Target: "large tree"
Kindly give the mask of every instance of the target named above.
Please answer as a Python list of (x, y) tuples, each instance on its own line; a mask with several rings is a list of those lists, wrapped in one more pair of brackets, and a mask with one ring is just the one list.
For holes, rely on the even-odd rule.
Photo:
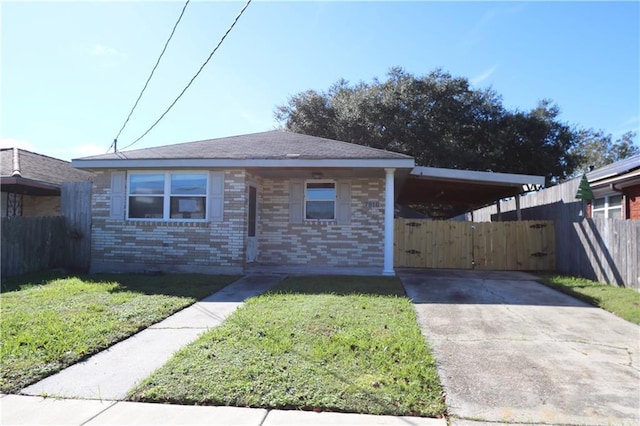
[(602, 131), (591, 130), (580, 130), (577, 134), (577, 142), (572, 152), (578, 162), (575, 170), (574, 175), (578, 175), (583, 173), (629, 157), (640, 153), (640, 148), (633, 143), (637, 133), (631, 132), (627, 132), (614, 141), (611, 134), (606, 134)]
[(509, 111), (504, 108), (500, 95), (490, 89), (473, 89), (466, 78), (454, 77), (440, 69), (419, 78), (398, 68), (393, 68), (384, 81), (375, 80), (370, 84), (362, 82), (352, 85), (342, 79), (325, 91), (309, 90), (292, 96), (287, 104), (276, 107), (275, 117), (289, 130), (310, 135), (331, 138), (408, 154), (416, 158), (417, 165), (543, 175), (549, 184), (570, 176), (577, 165), (578, 159), (573, 149), (577, 141), (576, 132), (558, 119), (559, 109), (548, 101), (543, 101), (531, 111)]

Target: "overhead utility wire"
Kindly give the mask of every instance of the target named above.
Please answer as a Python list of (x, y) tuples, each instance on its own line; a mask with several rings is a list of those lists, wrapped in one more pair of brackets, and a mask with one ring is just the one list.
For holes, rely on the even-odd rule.
[(206, 60), (182, 91), (158, 119), (154, 122), (152, 126), (139, 137), (131, 143), (122, 149), (127, 149), (139, 141), (151, 131), (164, 117), (168, 113), (187, 90), (203, 69), (208, 63), (212, 57), (221, 45), (227, 36), (234, 27), (251, 2), (253, 0), (248, 0), (247, 2), (236, 17), (233, 22), (224, 34), (216, 46), (212, 51)]
[(118, 133), (113, 142), (107, 151), (108, 151), (118, 142), (116, 142), (119, 137), (129, 121), (141, 98), (146, 89), (166, 50), (175, 32), (177, 27), (181, 20), (188, 5), (191, 0), (187, 0), (184, 5), (180, 14), (177, 20), (174, 25), (172, 30), (158, 58), (139, 95), (127, 117)]

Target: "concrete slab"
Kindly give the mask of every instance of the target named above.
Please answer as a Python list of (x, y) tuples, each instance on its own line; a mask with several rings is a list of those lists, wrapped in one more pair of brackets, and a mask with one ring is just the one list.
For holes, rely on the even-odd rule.
[(447, 271), (401, 271), (399, 275), (409, 296), (413, 301), (423, 333), (432, 347), (454, 425), (463, 420), (482, 422), (569, 424), (640, 424), (640, 328), (611, 314), (541, 285), (519, 274), (502, 274), (499, 280), (482, 272), (476, 276), (452, 272), (447, 278)]
[(5, 425), (80, 425), (88, 421), (113, 405), (114, 402), (87, 400), (79, 400), (57, 399), (15, 395), (8, 395), (0, 399), (0, 424)]
[(361, 426), (446, 426), (446, 419), (440, 419), (427, 418), (403, 416), (404, 417), (370, 415), (343, 413), (299, 411), (271, 410), (265, 420), (262, 426), (276, 426), (295, 425), (316, 426), (329, 425), (334, 426), (338, 425)]
[(193, 341), (209, 328), (217, 326), (247, 298), (260, 294), (284, 278), (276, 275), (246, 276), (208, 297), (108, 349), (22, 390), (21, 394), (54, 396), (59, 397), (116, 400), (124, 399), (128, 391), (166, 362), (177, 350)]
[(260, 426), (267, 415), (267, 409), (257, 409), (233, 407), (186, 406), (182, 405), (156, 404), (125, 402), (118, 402), (112, 407), (85, 424), (93, 426), (102, 425), (198, 425), (206, 424), (242, 426)]

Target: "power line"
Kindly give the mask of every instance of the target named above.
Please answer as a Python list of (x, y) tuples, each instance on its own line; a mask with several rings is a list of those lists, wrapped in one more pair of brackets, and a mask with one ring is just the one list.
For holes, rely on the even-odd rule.
[(201, 66), (199, 69), (182, 91), (159, 118), (139, 137), (131, 143), (123, 148), (121, 149), (126, 149), (137, 143), (139, 141), (145, 136), (161, 121), (188, 89), (204, 68), (221, 45), (227, 36), (234, 27), (251, 2), (253, 0), (248, 0), (218, 43), (209, 55), (205, 62)]
[(118, 133), (113, 142), (107, 151), (111, 149), (111, 147), (116, 147), (117, 140), (126, 126), (129, 121), (141, 98), (146, 89), (166, 50), (175, 32), (177, 27), (181, 20), (188, 5), (191, 0), (187, 0), (184, 5), (180, 14), (177, 20), (174, 25), (172, 30), (158, 58), (139, 95), (127, 117)]

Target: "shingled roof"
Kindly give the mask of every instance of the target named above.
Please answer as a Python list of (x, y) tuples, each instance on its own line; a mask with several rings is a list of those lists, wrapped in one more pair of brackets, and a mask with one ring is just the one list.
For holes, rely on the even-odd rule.
[(411, 156), (335, 140), (300, 134), (282, 130), (264, 132), (184, 143), (107, 154), (82, 158), (78, 160), (115, 160), (119, 159), (136, 160), (185, 159), (250, 159), (254, 160), (263, 159), (267, 160), (288, 159), (335, 159), (339, 160), (356, 159), (389, 159), (412, 160)]
[(0, 148), (0, 170), (2, 189), (43, 195), (48, 194), (59, 193), (60, 184), (67, 182), (90, 181), (94, 174), (73, 168), (69, 162), (18, 148)]

